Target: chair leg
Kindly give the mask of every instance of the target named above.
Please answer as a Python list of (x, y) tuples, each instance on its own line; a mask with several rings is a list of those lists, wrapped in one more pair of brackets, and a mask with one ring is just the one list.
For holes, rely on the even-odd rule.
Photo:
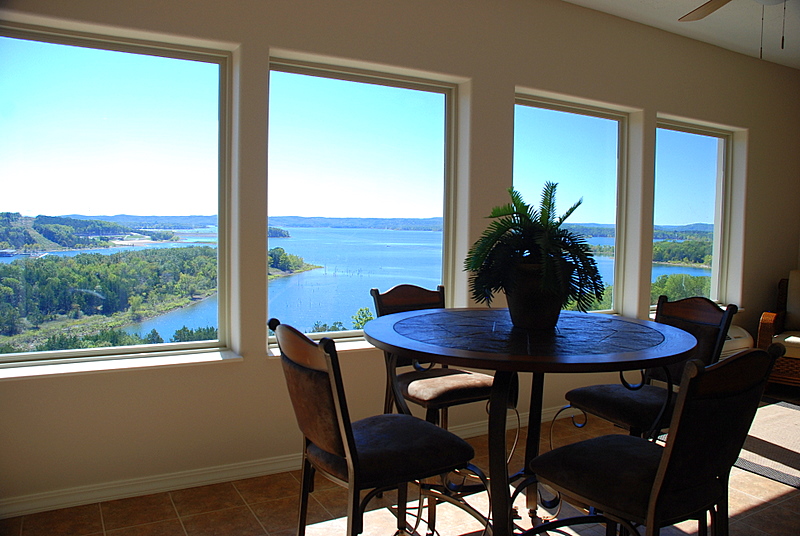
[(428, 408), (426, 411), (426, 421), (438, 426), (439, 424), (439, 409)]
[[(406, 514), (408, 495), (408, 483), (400, 483), (397, 488), (397, 528), (398, 534), (406, 534), (407, 525), (406, 518)], [(419, 501), (423, 501), (421, 497)]]
[(716, 511), (712, 518), (712, 534), (715, 536), (729, 536), (729, 530), (728, 503), (727, 493), (720, 501), (717, 506)]
[[(387, 383), (385, 395), (384, 405), (384, 409), (383, 413), (386, 414), (392, 413), (394, 408), (394, 398), (391, 387), (390, 383)], [(391, 380), (387, 380), (387, 382)]]
[[(436, 534), (436, 513), (437, 499), (432, 493), (427, 499), (428, 506), (427, 529), (427, 535), (430, 536)], [(422, 506), (423, 496), (424, 495), (420, 494), (420, 514), (421, 516)]]
[(449, 420), (448, 419), (448, 409), (447, 407), (443, 407), (440, 412), (441, 417), (440, 418), (440, 424), (441, 428), (446, 429), (448, 429)]
[(363, 530), (363, 512), (361, 511), (360, 496), (360, 491), (350, 482), (348, 486), (348, 509), (347, 532), (347, 536), (358, 536)]
[(299, 509), (297, 536), (304, 536), (306, 527), (307, 516), (309, 495), (313, 489), (313, 485), (315, 470), (307, 459), (304, 459), (301, 481), (301, 497)]
[[(708, 524), (707, 513), (704, 511), (703, 515), (698, 518), (698, 533), (697, 531), (698, 536), (708, 536)], [(712, 514), (712, 524), (713, 522), (713, 512)]]

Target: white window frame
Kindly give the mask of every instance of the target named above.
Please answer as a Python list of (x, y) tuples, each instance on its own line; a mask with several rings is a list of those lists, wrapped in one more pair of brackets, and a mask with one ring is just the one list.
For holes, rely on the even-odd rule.
[[(665, 118), (658, 118), (656, 128), (664, 129), (716, 138), (720, 140), (717, 159), (718, 163), (715, 192), (714, 209), (714, 237), (712, 253), (713, 257), (710, 295), (710, 299), (718, 303), (728, 303), (731, 256), (731, 251), (730, 247), (733, 233), (731, 215), (733, 180), (733, 152), (735, 131), (709, 126), (704, 126), (687, 121)], [(656, 305), (652, 305), (653, 311)]]
[[(441, 282), (448, 289), (455, 289), (455, 271), (462, 269), (454, 254), (454, 217), (455, 183), (455, 149), (457, 84), (434, 79), (403, 75), (331, 64), (324, 64), (273, 56), (270, 60), (270, 70), (326, 78), (438, 93), (445, 97), (445, 148), (443, 186), (444, 190), (442, 262)], [(309, 338), (316, 340), (326, 337), (334, 339), (338, 342), (363, 341), (363, 330), (346, 330), (330, 332), (306, 333)], [(452, 306), (454, 298), (452, 290), (446, 293), (446, 306)], [(276, 342), (275, 336), (268, 336), (268, 346), (274, 346)]]
[[(0, 21), (0, 36), (55, 44), (211, 63), (219, 66), (218, 192), (218, 235), (217, 254), (218, 340), (55, 351), (14, 353), (0, 357), (0, 368), (41, 364), (56, 365), (124, 358), (135, 362), (143, 358), (162, 357), (164, 364), (200, 362), (207, 359), (194, 356), (210, 352), (216, 357), (228, 358), (234, 355), (230, 352), (231, 322), (230, 307), (231, 302), (230, 195), (232, 176), (232, 99), (234, 55), (232, 50), (76, 31), (3, 21)], [(177, 361), (168, 357), (186, 355)], [(147, 364), (131, 364), (133, 368)]]
[(626, 197), (625, 187), (627, 183), (627, 169), (625, 165), (627, 159), (629, 114), (623, 111), (585, 103), (572, 102), (528, 95), (517, 93), (515, 100), (515, 105), (521, 105), (617, 121), (618, 128), (616, 198), (615, 228), (614, 293), (612, 297), (612, 306), (610, 310), (598, 311), (606, 313), (619, 313), (617, 304), (622, 303), (626, 284), (623, 259), (625, 254), (625, 208)]

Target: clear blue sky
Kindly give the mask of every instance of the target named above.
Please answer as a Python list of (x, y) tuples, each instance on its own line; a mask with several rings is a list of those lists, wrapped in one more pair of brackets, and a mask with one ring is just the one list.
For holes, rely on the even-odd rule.
[[(572, 223), (613, 223), (616, 203), (618, 124), (615, 120), (518, 105), (515, 110), (514, 184), (529, 204), (538, 203), (544, 181), (558, 182), (557, 199), (559, 216), (582, 197), (583, 202), (568, 221)], [(713, 223), (716, 180), (718, 138), (659, 128), (657, 132), (655, 209), (654, 220), (657, 225), (677, 225), (693, 223)]]
[[(27, 216), (77, 213), (89, 215), (132, 214), (164, 215), (217, 214), (218, 66), (214, 64), (34, 42), (0, 37), (0, 211), (19, 212)], [(271, 73), (269, 130), (270, 215), (381, 217), (429, 217), (443, 214), (444, 98), (440, 94), (284, 73)], [(515, 185), (530, 203), (536, 204), (544, 181), (557, 181), (560, 212), (582, 197), (584, 202), (569, 222), (612, 223), (614, 218), (617, 134), (615, 121), (516, 106)], [(713, 209), (716, 139), (661, 130), (658, 137), (656, 224), (713, 222)]]
[(275, 216), (293, 215), (335, 217), (422, 217), (443, 216), (445, 145), (445, 99), (444, 94), (273, 71), (270, 80), (269, 154), (269, 214)]
[(132, 214), (217, 214), (218, 94), (219, 66), (212, 64), (4, 38), (0, 38), (0, 179), (3, 183), (0, 211), (19, 212), (27, 216), (76, 213), (89, 215)]

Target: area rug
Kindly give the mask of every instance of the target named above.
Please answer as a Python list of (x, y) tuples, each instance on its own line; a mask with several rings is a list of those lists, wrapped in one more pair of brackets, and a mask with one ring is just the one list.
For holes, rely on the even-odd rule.
[(745, 444), (735, 465), (740, 468), (800, 489), (800, 406), (788, 402), (765, 399), (765, 404), (759, 408)]

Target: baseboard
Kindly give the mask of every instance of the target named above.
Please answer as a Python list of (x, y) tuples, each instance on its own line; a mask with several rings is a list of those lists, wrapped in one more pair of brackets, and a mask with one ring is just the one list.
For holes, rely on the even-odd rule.
[(167, 474), (72, 488), (17, 497), (0, 499), (0, 519), (39, 512), (111, 500), (163, 492), (284, 472), (299, 469), (301, 465), (300, 453), (240, 463)]
[[(166, 474), (65, 489), (16, 497), (0, 499), (0, 519), (57, 509), (162, 492), (279, 473), (299, 469), (301, 465), (300, 454), (294, 454), (240, 463)], [(483, 420), (463, 425), (449, 427), (452, 432), (464, 438), (474, 437), (486, 434), (488, 420)], [(560, 408), (548, 408), (542, 412), (542, 422), (550, 421)], [(507, 421), (507, 428), (512, 429), (517, 426), (517, 416), (511, 411)], [(529, 413), (519, 413), (519, 426), (527, 426)]]

